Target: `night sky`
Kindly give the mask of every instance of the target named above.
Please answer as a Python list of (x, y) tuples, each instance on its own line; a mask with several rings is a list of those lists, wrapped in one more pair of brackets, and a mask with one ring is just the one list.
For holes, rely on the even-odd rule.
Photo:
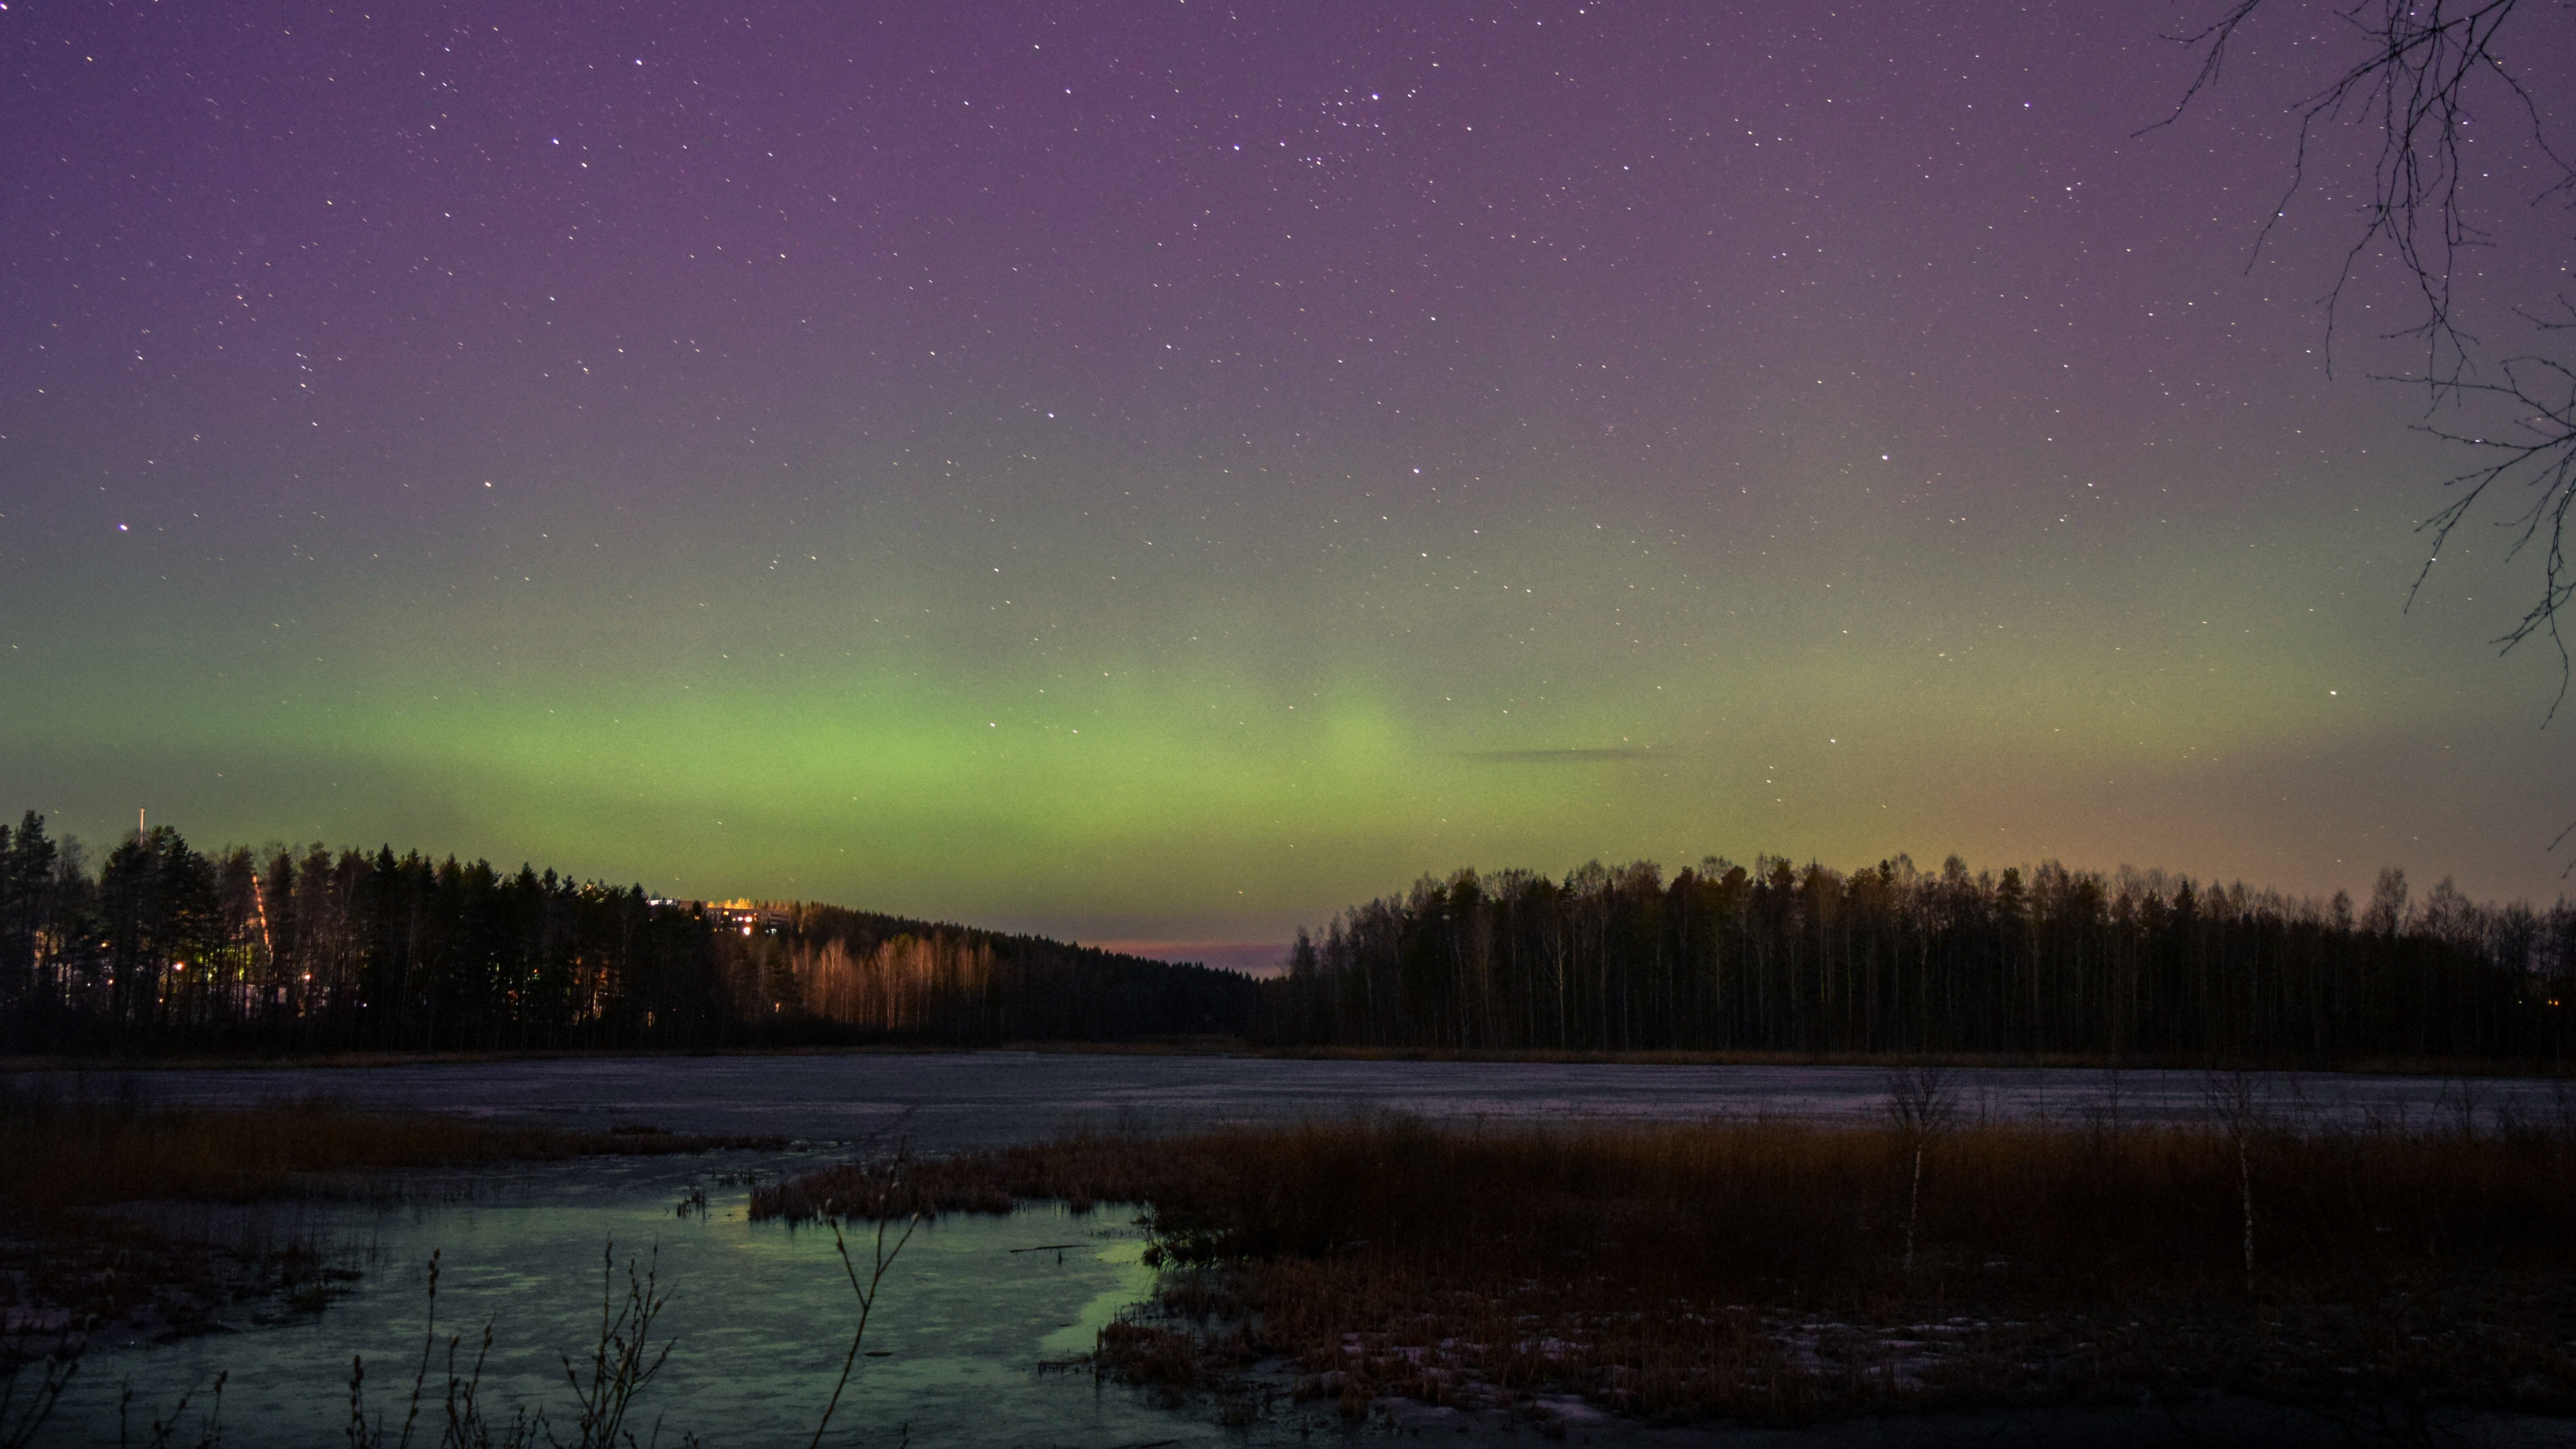
[[(2292, 100), (2352, 43), (2326, 10), (2284, 5), (2208, 101), (2159, 131), (2197, 62), (2162, 36), (2212, 5), (1097, 4), (933, 6), (288, 5), (8, 0), (0, 38), (0, 801), (106, 846), (145, 808), (196, 842), (394, 843), (704, 896), (803, 897), (1249, 963), (1343, 905), (1448, 869), (1727, 855), (2152, 865), (2298, 891), (2365, 890), (2382, 864), (2487, 897), (2557, 894), (2576, 793), (2554, 655), (2492, 649), (2536, 586), (2483, 515), (2405, 608), (2453, 454), (2413, 433), (2421, 394), (2368, 376), (2410, 364), (2399, 278), (2365, 255), (2328, 362), (2325, 309), (2370, 137), (2331, 135), (2260, 257), (2253, 243), (2290, 173)], [(2489, 324), (2567, 287), (2564, 232), (2500, 116), (2471, 198), (2499, 221), (2465, 293)], [(2551, 8), (2520, 41), (2542, 77), (2576, 69), (2576, 13)]]

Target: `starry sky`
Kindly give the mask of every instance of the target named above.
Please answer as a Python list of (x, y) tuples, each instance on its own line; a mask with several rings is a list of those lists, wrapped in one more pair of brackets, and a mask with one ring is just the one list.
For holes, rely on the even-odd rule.
[[(2154, 865), (2297, 891), (2363, 890), (2386, 863), (2490, 897), (2557, 894), (2576, 793), (2554, 655), (2492, 649), (2537, 584), (2483, 515), (2407, 602), (2455, 455), (2416, 433), (2421, 395), (2369, 377), (2408, 366), (2402, 279), (2365, 253), (2329, 338), (2321, 299), (2351, 241), (2369, 137), (2330, 133), (2259, 254), (2296, 138), (2286, 106), (2349, 51), (2331, 11), (2283, 2), (2205, 101), (2160, 130), (2197, 62), (2165, 37), (2198, 10), (2137, 4), (1135, 3), (754, 6), (9, 0), (0, 18), (0, 750), (0, 802), (105, 845), (146, 808), (196, 841), (412, 845), (703, 896), (799, 896), (1257, 965), (1297, 926), (1433, 871), (1707, 855)], [(2565, 228), (2531, 222), (2532, 158), (2499, 123), (2471, 183), (2499, 227), (2463, 284), (2488, 319), (2566, 288)], [(2576, 19), (2534, 14), (2522, 53), (2542, 79), (2570, 69)]]

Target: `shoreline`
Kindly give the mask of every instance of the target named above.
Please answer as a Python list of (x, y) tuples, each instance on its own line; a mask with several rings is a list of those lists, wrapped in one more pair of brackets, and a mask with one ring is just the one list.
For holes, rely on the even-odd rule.
[(2543, 1080), (2576, 1076), (2576, 1062), (2531, 1059), (2363, 1057), (2341, 1062), (2277, 1061), (2218, 1062), (2180, 1057), (2106, 1057), (2077, 1054), (1670, 1051), (1603, 1052), (1543, 1049), (1469, 1050), (1402, 1047), (1289, 1047), (1260, 1045), (1233, 1038), (1195, 1037), (1108, 1042), (1041, 1041), (965, 1044), (898, 1042), (834, 1045), (727, 1046), (697, 1049), (547, 1048), (423, 1051), (205, 1054), (114, 1056), (47, 1054), (0, 1055), (0, 1074), (377, 1068), (547, 1061), (943, 1056), (1001, 1053), (1042, 1055), (1235, 1058), (1248, 1060), (1656, 1067), (1813, 1067), (1897, 1069), (1927, 1066), (1983, 1071), (2248, 1072), (2406, 1078), (2507, 1078)]

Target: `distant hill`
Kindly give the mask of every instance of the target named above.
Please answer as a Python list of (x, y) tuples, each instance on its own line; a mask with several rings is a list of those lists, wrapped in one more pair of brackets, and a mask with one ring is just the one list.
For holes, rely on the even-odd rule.
[(1173, 1035), (1241, 1035), (1249, 1028), (1258, 998), (1257, 983), (1240, 973), (1124, 955), (1035, 936), (1006, 934), (823, 905), (769, 906), (756, 923), (733, 918), (733, 933), (719, 938), (737, 961), (729, 978), (748, 994), (737, 1014), (784, 1016), (793, 1008), (815, 1027), (875, 1039), (995, 1043), (1013, 1041), (1119, 1041)]
[(824, 1042), (974, 1045), (1245, 1033), (1258, 1005), (1258, 985), (1240, 974), (1124, 956), (1039, 938), (810, 904), (675, 901), (634, 888), (392, 851), (198, 852), (167, 826), (127, 838), (90, 871), (29, 812), (15, 828), (0, 826), (0, 1050), (58, 1053), (358, 1050), (684, 1049)]

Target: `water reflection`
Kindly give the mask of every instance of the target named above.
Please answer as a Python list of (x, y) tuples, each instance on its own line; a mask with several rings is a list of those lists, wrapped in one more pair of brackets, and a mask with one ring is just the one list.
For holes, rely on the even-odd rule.
[[(471, 1203), (388, 1214), (350, 1210), (323, 1224), (374, 1261), (350, 1296), (307, 1320), (171, 1344), (95, 1350), (67, 1400), (58, 1443), (116, 1444), (121, 1386), (133, 1389), (132, 1436), (197, 1386), (179, 1441), (192, 1443), (214, 1374), (229, 1373), (221, 1411), (227, 1442), (315, 1446), (345, 1443), (351, 1355), (364, 1356), (369, 1404), (399, 1423), (421, 1351), (427, 1257), (440, 1249), (439, 1331), (464, 1333), (467, 1361), (486, 1319), (495, 1325), (482, 1395), (506, 1423), (512, 1402), (548, 1405), (561, 1426), (570, 1401), (559, 1353), (584, 1357), (598, 1336), (603, 1241), (616, 1240), (616, 1292), (622, 1293), (628, 1255), (655, 1271), (669, 1303), (655, 1329), (679, 1345), (629, 1421), (673, 1444), (686, 1432), (711, 1445), (804, 1442), (839, 1373), (857, 1310), (828, 1231), (747, 1221), (745, 1190), (711, 1191), (705, 1215), (676, 1216), (669, 1198), (627, 1194), (608, 1207), (557, 1202)], [(1112, 1445), (1218, 1437), (1222, 1431), (1153, 1409), (1134, 1393), (1039, 1364), (1088, 1352), (1099, 1326), (1152, 1289), (1132, 1208), (1102, 1207), (1085, 1216), (1048, 1204), (1003, 1217), (955, 1217), (921, 1227), (890, 1270), (861, 1361), (828, 1442), (895, 1444), (907, 1429), (918, 1443)], [(425, 1412), (437, 1413), (444, 1359), (433, 1367)], [(868, 1243), (853, 1240), (864, 1273)]]

